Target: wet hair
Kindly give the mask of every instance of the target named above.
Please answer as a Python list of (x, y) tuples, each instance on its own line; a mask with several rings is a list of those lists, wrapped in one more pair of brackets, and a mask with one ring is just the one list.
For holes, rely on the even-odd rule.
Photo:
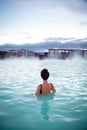
[(43, 69), (41, 72), (41, 75), (42, 79), (47, 80), (49, 77), (49, 73), (47, 69)]

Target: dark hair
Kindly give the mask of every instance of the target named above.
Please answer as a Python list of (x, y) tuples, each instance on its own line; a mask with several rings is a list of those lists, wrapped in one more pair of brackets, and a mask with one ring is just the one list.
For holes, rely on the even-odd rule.
[(45, 80), (47, 80), (49, 77), (49, 73), (47, 69), (43, 69), (41, 72), (41, 77)]

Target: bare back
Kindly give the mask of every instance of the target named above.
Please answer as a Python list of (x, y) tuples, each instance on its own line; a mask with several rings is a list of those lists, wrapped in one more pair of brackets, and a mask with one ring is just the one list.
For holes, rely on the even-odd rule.
[(38, 95), (39, 93), (46, 94), (50, 93), (52, 91), (56, 92), (55, 88), (54, 88), (53, 84), (47, 82), (39, 85), (38, 86), (35, 94)]

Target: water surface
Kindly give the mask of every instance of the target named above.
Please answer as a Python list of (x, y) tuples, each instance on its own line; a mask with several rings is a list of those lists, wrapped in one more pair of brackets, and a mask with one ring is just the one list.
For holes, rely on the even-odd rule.
[[(87, 60), (80, 59), (68, 60), (41, 60), (35, 59), (31, 60), (27, 59), (14, 59), (8, 60), (10, 59), (6, 60), (0, 60), (0, 130), (18, 130), (16, 129), (25, 130), (69, 130), (67, 129), (74, 130), (87, 130)], [(42, 79), (40, 77), (40, 72), (43, 68), (47, 68), (49, 70), (50, 74), (49, 82), (53, 83), (57, 90), (56, 94), (52, 93), (44, 96), (42, 95), (37, 96), (37, 97), (34, 95), (36, 88), (39, 83), (42, 83)]]

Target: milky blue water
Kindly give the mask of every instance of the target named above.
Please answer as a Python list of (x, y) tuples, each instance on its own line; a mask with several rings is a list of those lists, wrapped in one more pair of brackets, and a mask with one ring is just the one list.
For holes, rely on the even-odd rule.
[[(77, 59), (69, 60), (41, 60), (35, 59), (31, 60), (27, 59), (22, 59), (0, 60), (0, 130), (54, 130), (87, 130), (87, 60), (79, 59), (75, 58)], [(49, 82), (53, 83), (57, 91), (55, 94), (53, 93), (44, 96), (42, 95), (37, 96), (37, 97), (34, 95), (36, 88), (38, 84), (42, 83), (42, 79), (40, 77), (40, 72), (43, 68), (47, 68), (49, 70), (50, 74)]]

